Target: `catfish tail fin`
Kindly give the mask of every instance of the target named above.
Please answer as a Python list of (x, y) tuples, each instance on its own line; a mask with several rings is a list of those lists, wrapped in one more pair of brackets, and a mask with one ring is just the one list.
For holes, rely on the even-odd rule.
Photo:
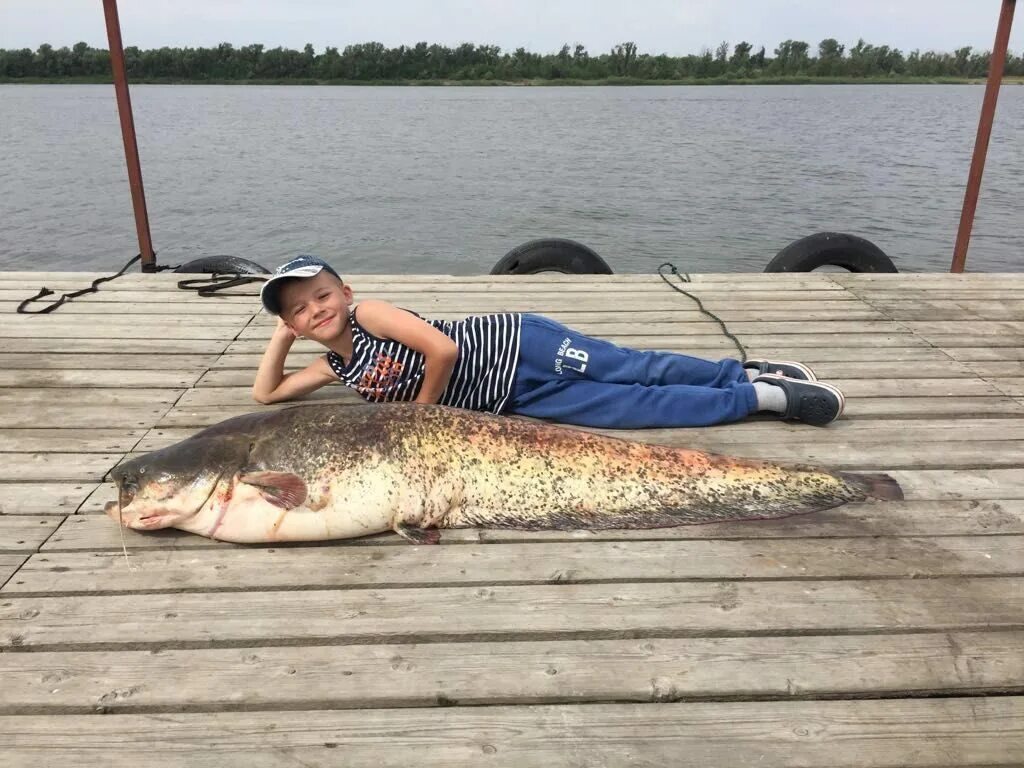
[(840, 475), (846, 482), (862, 491), (867, 497), (890, 501), (900, 501), (905, 498), (901, 487), (897, 481), (888, 474), (880, 473), (849, 473), (841, 472)]

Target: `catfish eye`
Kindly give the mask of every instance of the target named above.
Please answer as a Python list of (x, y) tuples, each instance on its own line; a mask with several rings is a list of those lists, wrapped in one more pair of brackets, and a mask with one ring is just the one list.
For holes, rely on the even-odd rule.
[(146, 470), (145, 466), (141, 466), (138, 471), (140, 475), (143, 474), (145, 474)]

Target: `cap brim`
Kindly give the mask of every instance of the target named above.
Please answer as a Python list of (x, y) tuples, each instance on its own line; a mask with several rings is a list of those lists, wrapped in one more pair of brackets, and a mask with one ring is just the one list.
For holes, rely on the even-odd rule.
[(261, 301), (265, 309), (272, 314), (279, 315), (281, 311), (279, 296), (280, 281), (286, 278), (306, 278), (315, 276), (326, 268), (322, 265), (308, 265), (299, 267), (282, 274), (273, 276), (262, 285), (260, 292)]

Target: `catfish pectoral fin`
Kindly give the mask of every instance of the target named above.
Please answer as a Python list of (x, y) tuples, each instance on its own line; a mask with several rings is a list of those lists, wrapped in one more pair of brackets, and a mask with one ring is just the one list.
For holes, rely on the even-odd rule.
[(268, 471), (253, 471), (244, 473), (239, 477), (239, 481), (256, 487), (267, 501), (275, 505), (289, 510), (299, 507), (305, 500), (307, 496), (307, 488), (305, 482), (295, 474), (291, 473)]

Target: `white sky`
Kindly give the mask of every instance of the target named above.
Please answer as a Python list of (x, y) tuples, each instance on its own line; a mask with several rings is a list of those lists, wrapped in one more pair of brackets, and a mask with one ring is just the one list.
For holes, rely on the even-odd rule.
[[(873, 44), (889, 44), (907, 51), (916, 48), (949, 51), (964, 44), (990, 50), (1002, 0), (225, 0), (223, 0), (119, 0), (124, 44), (147, 48), (165, 46), (212, 46), (224, 40), (239, 45), (251, 43), (299, 48), (310, 41), (320, 53), (325, 46), (378, 41), (390, 47), (422, 41), (453, 45), (463, 42), (499, 44), (506, 51), (521, 46), (538, 53), (556, 52), (563, 42), (584, 44), (592, 54), (604, 52), (620, 41), (635, 40), (641, 53), (692, 54), (725, 40), (733, 44), (743, 40), (772, 49), (785, 38), (808, 41), (814, 51), (819, 40), (831, 36), (850, 46), (860, 37)], [(0, 48), (34, 48), (46, 41), (58, 47), (84, 41), (95, 47), (107, 47), (101, 0), (0, 0)], [(1024, 18), (1017, 18), (1010, 48), (1018, 53), (1024, 46)]]

